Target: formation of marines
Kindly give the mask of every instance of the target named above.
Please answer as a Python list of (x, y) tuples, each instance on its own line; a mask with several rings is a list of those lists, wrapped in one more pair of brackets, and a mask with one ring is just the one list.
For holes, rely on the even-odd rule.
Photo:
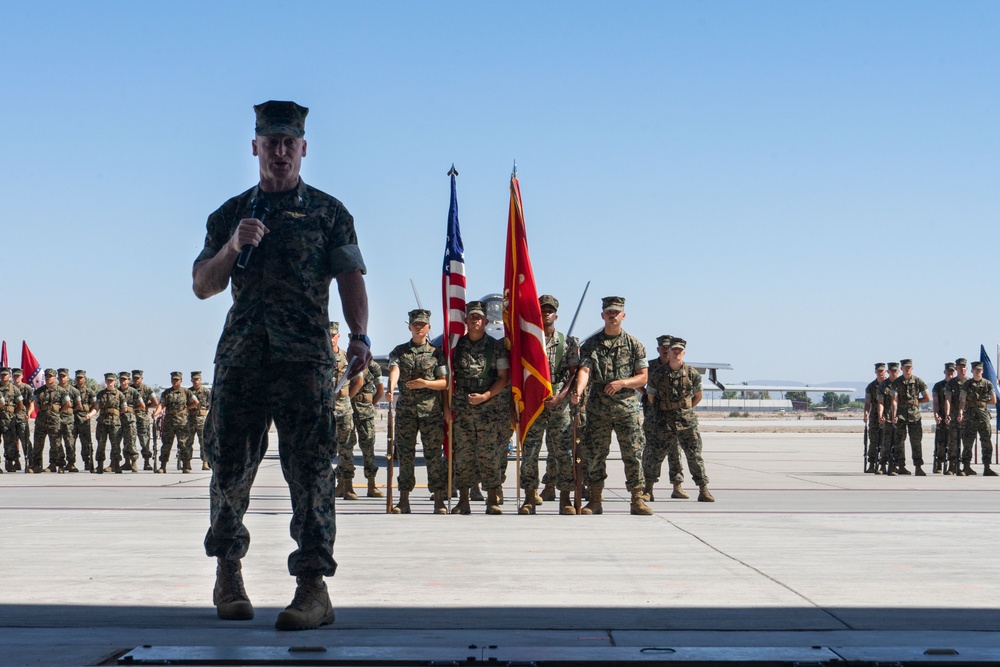
[[(963, 357), (944, 364), (944, 378), (928, 390), (927, 384), (913, 373), (913, 360), (875, 364), (876, 378), (866, 387), (864, 418), (868, 440), (866, 473), (885, 475), (908, 475), (925, 476), (922, 446), (922, 427), (920, 405), (933, 401), (932, 407), (935, 423), (932, 473), (959, 476), (972, 476), (978, 473), (971, 467), (975, 442), (979, 438), (984, 476), (998, 476), (989, 463), (993, 454), (988, 406), (997, 404), (997, 399), (992, 383), (983, 376), (983, 363), (978, 361), (971, 362), (972, 377), (967, 376), (968, 360)], [(912, 472), (906, 467), (905, 441), (910, 440), (911, 457), (914, 468)]]

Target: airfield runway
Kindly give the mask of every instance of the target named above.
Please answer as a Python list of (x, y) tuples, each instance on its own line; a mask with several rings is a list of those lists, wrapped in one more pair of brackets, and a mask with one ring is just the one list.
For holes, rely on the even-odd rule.
[[(691, 501), (670, 500), (666, 481), (657, 488), (654, 517), (631, 517), (621, 461), (613, 452), (603, 517), (558, 516), (556, 503), (545, 503), (535, 517), (516, 515), (514, 461), (510, 461), (503, 517), (485, 516), (480, 502), (472, 516), (434, 516), (425, 488), (415, 490), (412, 516), (385, 515), (385, 500), (338, 501), (337, 576), (329, 580), (337, 614), (336, 624), (300, 634), (273, 630), (275, 614), (291, 599), (295, 581), (287, 575), (289, 503), (274, 442), (258, 476), (247, 521), (253, 541), (244, 565), (245, 584), (258, 613), (252, 622), (221, 622), (210, 604), (215, 565), (202, 549), (208, 514), (208, 474), (0, 474), (0, 547), (5, 571), (0, 591), (0, 665), (38, 665), (293, 662), (308, 664), (472, 664), (470, 659), (501, 664), (750, 663), (1000, 663), (999, 567), (1000, 478), (886, 477), (862, 474), (861, 422), (840, 422), (821, 432), (741, 432), (736, 420), (705, 420), (705, 459), (716, 503), (697, 503), (694, 483)], [(926, 434), (923, 451), (931, 452), (932, 436)]]

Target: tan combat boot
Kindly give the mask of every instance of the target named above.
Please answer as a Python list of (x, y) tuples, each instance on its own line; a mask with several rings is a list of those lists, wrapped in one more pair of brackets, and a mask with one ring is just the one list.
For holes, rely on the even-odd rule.
[(504, 505), (504, 493), (502, 487), (498, 487), (495, 489), (496, 497), (496, 504), (500, 506)]
[(653, 510), (646, 505), (643, 499), (643, 490), (638, 488), (631, 490), (631, 501), (630, 514), (635, 515), (653, 515)]
[(470, 488), (470, 500), (475, 501), (484, 501), (484, 497), (480, 488), (478, 484)]
[(706, 484), (699, 487), (700, 490), (698, 498), (698, 502), (715, 502), (715, 499), (710, 492)]
[(376, 483), (375, 474), (367, 478), (367, 497), (372, 498), (380, 498), (385, 496), (377, 487)]
[(652, 502), (655, 500), (653, 490), (654, 483), (647, 481), (644, 486), (642, 495), (642, 499), (646, 502)]
[(462, 514), (467, 515), (471, 514), (470, 499), (470, 493), (468, 488), (462, 488), (460, 492), (459, 502), (452, 508), (451, 513), (454, 514)]
[(334, 622), (335, 615), (326, 585), (321, 575), (313, 577), (300, 575), (296, 578), (297, 586), (293, 601), (278, 615), (275, 625), (276, 629), (297, 631), (311, 629)]
[(211, 470), (211, 466), (207, 460), (203, 460), (202, 463), (202, 471), (209, 471)]
[(223, 620), (252, 620), (254, 616), (254, 609), (246, 593), (241, 573), (241, 561), (217, 558), (217, 577), (213, 593), (213, 603), (217, 608), (217, 616)]
[(355, 501), (359, 499), (358, 495), (356, 493), (353, 488), (353, 479), (348, 478), (344, 480), (343, 499), (350, 501)]
[(526, 490), (524, 502), (518, 510), (518, 514), (523, 515), (532, 515), (536, 514), (535, 506), (532, 501), (531, 496), (533, 489)]
[(405, 491), (399, 491), (399, 501), (393, 508), (391, 512), (394, 514), (410, 514), (411, 512), (409, 501), (409, 492)]
[[(544, 501), (555, 501), (555, 486), (551, 484), (545, 484), (541, 493), (540, 498)], [(539, 502), (535, 504), (543, 504)]]
[(589, 501), (581, 510), (581, 514), (588, 515), (595, 515), (603, 514), (602, 498), (602, 494), (604, 486), (603, 482), (595, 483), (590, 486)]
[(536, 488), (525, 489), (525, 497), (526, 501), (530, 501), (534, 506), (538, 506), (543, 504), (543, 498), (538, 493)]
[(485, 513), (491, 515), (499, 515), (503, 513), (499, 503), (501, 503), (499, 491), (498, 489), (489, 489), (487, 492), (486, 508)]
[(560, 490), (559, 502), (561, 515), (576, 515), (575, 507), (572, 500), (570, 490)]
[(673, 486), (673, 490), (671, 494), (671, 499), (688, 499), (689, 496), (683, 489), (682, 483), (674, 483)]
[(436, 491), (433, 496), (434, 506), (433, 513), (444, 515), (448, 513), (446, 505), (446, 492), (442, 490), (440, 491)]
[(344, 478), (338, 479), (334, 494), (335, 498), (342, 498), (343, 494), (344, 484)]
[(151, 471), (154, 469), (151, 463), (151, 461), (150, 457), (145, 457), (144, 459), (144, 463), (143, 470), (147, 471)]

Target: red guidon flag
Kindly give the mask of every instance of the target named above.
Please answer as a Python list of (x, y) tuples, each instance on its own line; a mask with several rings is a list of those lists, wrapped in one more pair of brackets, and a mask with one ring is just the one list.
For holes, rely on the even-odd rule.
[(545, 400), (553, 395), (545, 345), (543, 321), (534, 277), (529, 258), (521, 196), (515, 170), (511, 177), (503, 298), (503, 315), (506, 345), (509, 351), (512, 392), (519, 419), (517, 427), (519, 442), (523, 442), (523, 437), (543, 410)]
[[(28, 347), (26, 341), (22, 341), (21, 363), (22, 375), (22, 381), (33, 388), (38, 390), (44, 383), (44, 377), (40, 366), (37, 360)], [(38, 408), (35, 406), (29, 416), (31, 419), (36, 417)]]

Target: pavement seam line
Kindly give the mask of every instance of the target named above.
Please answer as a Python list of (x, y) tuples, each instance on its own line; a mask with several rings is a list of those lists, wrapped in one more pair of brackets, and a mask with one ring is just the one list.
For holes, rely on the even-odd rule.
[(816, 609), (821, 611), (829, 616), (849, 630), (856, 630), (852, 626), (832, 612), (786, 584), (769, 575), (758, 568), (732, 555), (725, 552), (694, 533), (680, 526), (671, 520), (664, 517), (664, 520), (676, 529), (688, 535), (722, 556), (727, 558), (753, 571), (777, 585), (783, 588), (805, 601)]

